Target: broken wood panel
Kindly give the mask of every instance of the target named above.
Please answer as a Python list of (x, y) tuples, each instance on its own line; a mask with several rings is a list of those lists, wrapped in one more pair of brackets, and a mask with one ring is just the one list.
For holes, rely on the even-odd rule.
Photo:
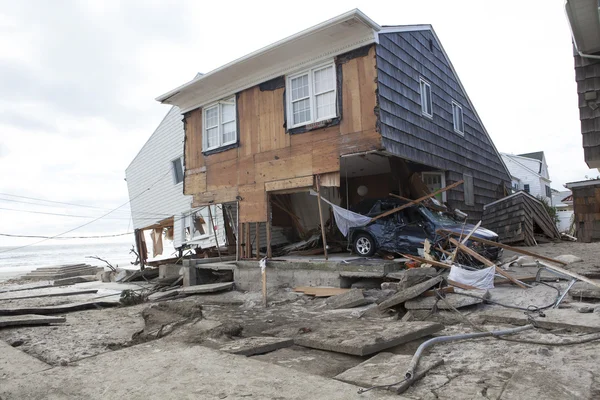
[(289, 158), (285, 159), (281, 159), (260, 163), (256, 163), (256, 171), (255, 178), (257, 183), (305, 176), (312, 175), (313, 171), (312, 166), (312, 154), (300, 153), (298, 154), (294, 154)]
[(362, 131), (362, 120), (360, 84), (357, 57), (342, 65), (343, 84), (342, 87), (342, 119), (340, 123), (340, 131), (341, 135)]
[(245, 156), (238, 159), (237, 168), (237, 184), (240, 186), (252, 184), (256, 184), (255, 175), (255, 161), (253, 156)]
[(237, 169), (237, 159), (232, 159), (234, 160), (225, 161), (211, 166), (209, 170), (207, 167), (207, 191), (215, 191), (224, 188), (229, 188), (237, 186), (238, 182)]
[(377, 122), (377, 117), (375, 113), (375, 109), (377, 102), (376, 96), (377, 88), (377, 74), (376, 63), (375, 46), (372, 46), (369, 50), (369, 54), (365, 57), (357, 58), (358, 73), (360, 89), (361, 111), (361, 120), (362, 130), (370, 129), (375, 127)]
[(240, 135), (240, 145), (238, 153), (240, 157), (248, 157), (259, 152), (259, 129), (258, 106), (258, 93), (260, 93), (258, 87), (254, 87), (241, 92), (237, 101)]
[(266, 193), (263, 184), (257, 184), (255, 185), (239, 186), (239, 194), (243, 199), (239, 202), (240, 210), (240, 215), (239, 217), (241, 222), (267, 222), (267, 214)]
[(259, 129), (258, 133), (259, 143), (259, 147), (258, 152), (263, 152), (272, 150), (279, 147), (274, 146), (274, 133), (272, 129), (273, 109), (273, 91), (259, 92), (257, 99), (258, 101), (258, 113), (257, 117), (259, 121)]
[(186, 114), (185, 119), (185, 167), (186, 170), (190, 170), (202, 167), (205, 164), (202, 156), (202, 109), (197, 109)]
[(201, 193), (206, 191), (206, 173), (196, 173), (194, 174), (189, 174), (184, 177), (185, 182), (184, 187), (184, 194), (188, 195), (192, 195), (197, 193)]
[(267, 192), (298, 188), (311, 187), (313, 186), (313, 182), (314, 180), (312, 175), (304, 177), (287, 179), (275, 181), (267, 182), (265, 184), (265, 189)]
[(233, 202), (237, 200), (236, 198), (238, 195), (238, 189), (237, 184), (235, 187), (227, 188), (223, 188), (218, 190), (212, 191), (208, 191), (197, 193), (193, 195), (193, 201), (192, 206), (193, 208), (211, 204), (217, 204), (222, 203)]
[(341, 180), (340, 179), (340, 172), (329, 172), (331, 173), (326, 173), (321, 175), (321, 178), (320, 185), (324, 187), (340, 187)]
[(335, 142), (324, 143), (313, 147), (312, 156), (312, 171), (314, 175), (331, 172), (336, 172), (340, 170), (339, 144), (336, 140)]

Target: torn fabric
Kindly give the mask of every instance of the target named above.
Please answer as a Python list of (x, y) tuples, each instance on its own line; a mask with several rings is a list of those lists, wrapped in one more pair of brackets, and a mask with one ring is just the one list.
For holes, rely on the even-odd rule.
[[(349, 228), (354, 227), (364, 226), (370, 222), (371, 218), (351, 211), (341, 207), (334, 204), (322, 197), (320, 198), (332, 207), (336, 224), (341, 233), (346, 237), (348, 234)], [(317, 196), (317, 193), (311, 189), (310, 194), (316, 196)]]
[(163, 230), (161, 228), (157, 229), (153, 229), (150, 236), (151, 236), (153, 243), (153, 258), (157, 256), (157, 255), (161, 255), (163, 252), (162, 234)]
[(470, 271), (453, 265), (447, 279), (460, 283), (475, 287), (479, 289), (490, 289), (494, 288), (495, 266), (488, 267), (480, 270)]

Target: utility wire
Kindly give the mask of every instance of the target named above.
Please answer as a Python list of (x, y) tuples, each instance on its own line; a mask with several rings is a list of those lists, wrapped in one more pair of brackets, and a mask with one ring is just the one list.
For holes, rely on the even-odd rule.
[[(59, 216), (79, 218), (94, 218), (94, 216), (89, 216), (79, 215), (60, 213), (54, 213), (38, 211), (30, 210), (23, 210), (7, 208), (0, 207), (0, 210), (4, 210), (11, 211), (28, 213), (48, 215)], [(118, 217), (107, 217), (106, 219), (129, 220), (132, 218)], [(136, 217), (136, 219), (151, 220), (155, 220), (159, 217)]]
[[(26, 204), (47, 207), (60, 207), (61, 204), (73, 206), (102, 210), (110, 210), (110, 208), (106, 208), (84, 205), (69, 203), (60, 202), (48, 200), (26, 197), (24, 198), (36, 201), (36, 202), (25, 201), (12, 199), (0, 198), (0, 201), (13, 202), (21, 204)], [(143, 214), (164, 216), (168, 216), (170, 214), (161, 213), (143, 212), (135, 212), (135, 214)], [(12, 195), (0, 193), (0, 195), (13, 196), (17, 197), (16, 195)], [(121, 212), (129, 212), (126, 210), (118, 210)], [(43, 202), (48, 202), (52, 204), (43, 204)], [(18, 197), (23, 197), (22, 195)]]
[[(128, 235), (135, 233), (133, 232), (128, 232), (124, 233), (107, 235), (83, 236), (66, 236), (56, 237), (53, 239), (90, 239), (116, 237)], [(38, 238), (51, 239), (54, 238), (49, 236), (33, 235), (20, 235), (8, 234), (0, 233), (0, 236), (10, 237), (27, 238)]]
[(0, 251), (0, 254), (8, 252), (17, 250), (28, 247), (50, 240), (82, 228), (91, 224), (109, 215), (120, 208), (123, 207), (150, 190), (160, 181), (166, 176), (171, 173), (172, 166), (165, 174), (161, 176), (152, 184), (146, 189), (140, 192), (140, 193), (118, 207), (106, 213), (101, 216), (74, 228), (58, 234), (51, 237), (46, 238), (36, 242), (2, 251)]

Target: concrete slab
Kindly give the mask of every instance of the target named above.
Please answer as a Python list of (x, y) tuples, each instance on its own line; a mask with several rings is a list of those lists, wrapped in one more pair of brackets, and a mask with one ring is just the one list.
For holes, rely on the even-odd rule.
[[(14, 348), (4, 341), (0, 341), (0, 392), (2, 391), (2, 387), (10, 380), (25, 375), (31, 374), (49, 369), (51, 368), (51, 366), (31, 356), (16, 348)], [(20, 398), (18, 395), (13, 398)]]
[(290, 338), (266, 337), (248, 337), (230, 342), (220, 347), (220, 350), (228, 353), (249, 356), (263, 354), (283, 348), (292, 346), (294, 344), (294, 340)]
[(292, 346), (277, 350), (273, 352), (252, 357), (254, 359), (274, 364), (294, 370), (309, 374), (332, 378), (346, 370), (360, 364), (365, 358), (341, 353), (331, 352), (307, 348), (300, 346)]
[(295, 337), (295, 344), (306, 347), (361, 356), (372, 354), (434, 333), (443, 329), (443, 325), (431, 322), (403, 322), (348, 320), (338, 324), (325, 324), (315, 327), (311, 327), (311, 332), (300, 334)]
[(66, 317), (57, 317), (37, 315), (27, 314), (28, 315), (10, 316), (0, 316), (0, 327), (19, 326), (24, 326), (45, 325), (53, 323), (62, 323), (66, 322)]
[(0, 316), (33, 314), (46, 315), (57, 314), (75, 311), (106, 307), (112, 307), (120, 305), (120, 301), (112, 301), (104, 300), (102, 301), (92, 301), (51, 306), (11, 308), (0, 308)]
[[(347, 370), (336, 376), (335, 379), (363, 387), (367, 387), (392, 384), (403, 379), (412, 359), (412, 355), (398, 355), (391, 353), (383, 352), (376, 355), (353, 368)], [(438, 363), (431, 358), (425, 355), (420, 361), (416, 373), (417, 375), (427, 370)]]
[(576, 282), (570, 290), (569, 293), (570, 296), (575, 299), (600, 299), (600, 288), (599, 288), (588, 283), (582, 282)]
[[(587, 314), (578, 313), (574, 310), (570, 309), (550, 309), (544, 311), (545, 317), (539, 317), (534, 315), (534, 319), (537, 326), (544, 329), (563, 329), (574, 332), (591, 333), (600, 332), (600, 319), (595, 313)], [(503, 323), (522, 326), (530, 323), (528, 317), (521, 310), (503, 309), (497, 309), (484, 312), (477, 315), (480, 320), (484, 322), (497, 323)]]
[(415, 285), (409, 288), (404, 289), (393, 296), (387, 300), (379, 304), (379, 309), (382, 310), (401, 304), (409, 300), (418, 296), (427, 290), (443, 281), (443, 279), (440, 275), (423, 282)]
[(48, 399), (144, 399), (268, 399), (291, 400), (322, 399), (334, 400), (387, 398), (392, 399), (406, 399), (392, 394), (368, 392), (359, 396), (356, 386), (244, 357), (240, 357), (204, 347), (162, 340), (151, 342), (81, 360), (76, 365), (55, 368), (28, 376), (7, 380), (0, 385), (0, 398), (37, 400)]
[(591, 372), (579, 369), (574, 373), (567, 373), (563, 370), (559, 371), (547, 370), (543, 370), (537, 365), (533, 365), (529, 368), (521, 368), (514, 373), (507, 383), (499, 398), (500, 400), (519, 399), (569, 400), (586, 399), (590, 399), (594, 398), (592, 393), (593, 375)]
[(53, 282), (53, 286), (64, 286), (71, 285), (79, 283), (92, 282), (97, 281), (97, 279), (95, 275), (85, 275), (83, 276), (77, 276), (68, 278), (58, 279)]
[(327, 299), (326, 303), (330, 308), (334, 309), (351, 308), (360, 306), (370, 303), (364, 296), (362, 290), (358, 289), (352, 289), (345, 293), (333, 296)]
[(181, 288), (180, 293), (187, 295), (191, 295), (207, 293), (212, 293), (222, 291), (229, 290), (233, 288), (233, 282), (226, 282), (222, 283), (215, 283), (211, 284), (195, 285)]
[[(435, 304), (437, 309), (448, 310), (453, 308), (460, 308), (483, 303), (482, 299), (460, 295), (460, 293), (470, 294), (484, 298), (489, 298), (489, 291), (472, 291), (455, 289), (455, 293), (447, 293), (444, 298), (446, 302), (438, 300), (438, 296), (422, 297), (409, 300), (404, 303), (404, 307), (408, 310), (432, 310)], [(445, 303), (449, 303), (450, 307)]]
[(176, 288), (171, 290), (158, 292), (153, 293), (148, 296), (148, 300), (151, 301), (156, 301), (165, 299), (177, 296), (180, 292), (180, 288)]

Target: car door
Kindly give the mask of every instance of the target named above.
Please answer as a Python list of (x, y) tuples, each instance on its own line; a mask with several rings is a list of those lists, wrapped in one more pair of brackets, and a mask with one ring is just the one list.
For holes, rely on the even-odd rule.
[(418, 249), (423, 248), (424, 241), (428, 236), (425, 230), (425, 222), (423, 216), (419, 213), (417, 209), (413, 207), (410, 207), (397, 213), (398, 224), (397, 225), (395, 241), (396, 241), (397, 252), (401, 252), (416, 255), (418, 255)]

